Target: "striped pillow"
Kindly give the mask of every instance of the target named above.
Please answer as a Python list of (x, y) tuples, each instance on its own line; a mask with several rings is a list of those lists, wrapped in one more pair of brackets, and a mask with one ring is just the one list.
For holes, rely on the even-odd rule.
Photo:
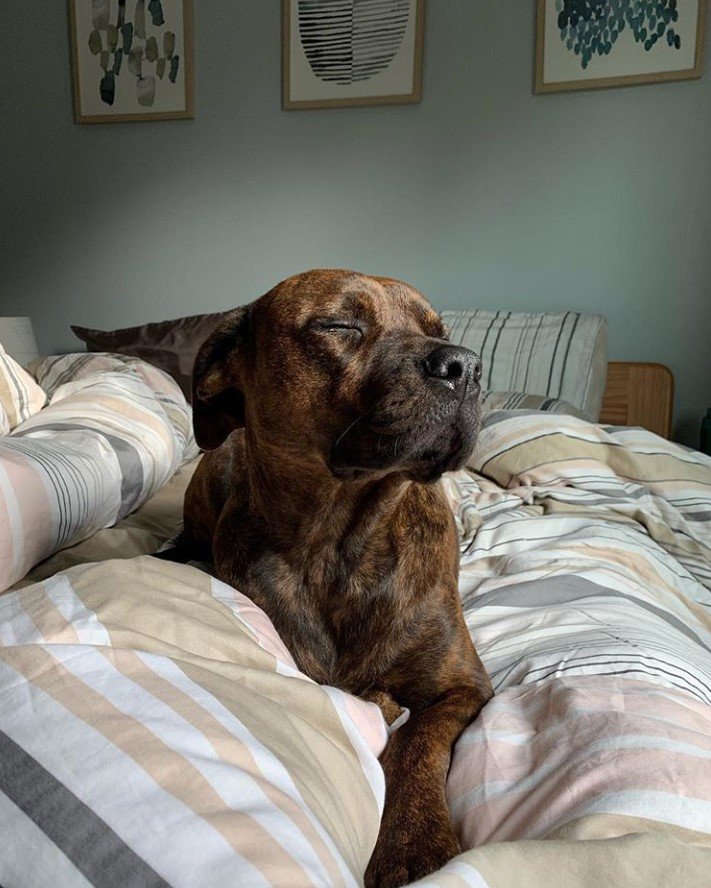
[(487, 390), (483, 392), (481, 400), (482, 412), (486, 414), (501, 410), (522, 410), (563, 414), (585, 419), (581, 411), (573, 405), (566, 401), (541, 395), (530, 394), (518, 392), (500, 392)]
[(464, 310), (443, 312), (441, 316), (450, 329), (451, 342), (469, 347), (481, 356), (484, 368), (482, 382), (483, 389), (534, 394), (567, 401), (580, 410), (588, 420), (598, 421), (607, 373), (606, 322), (602, 316), (575, 312), (539, 313), (534, 314), (506, 311)]
[(46, 402), (46, 396), (43, 390), (28, 373), (11, 357), (4, 350), (0, 344), (0, 404), (6, 417), (8, 429), (11, 430), (41, 410)]

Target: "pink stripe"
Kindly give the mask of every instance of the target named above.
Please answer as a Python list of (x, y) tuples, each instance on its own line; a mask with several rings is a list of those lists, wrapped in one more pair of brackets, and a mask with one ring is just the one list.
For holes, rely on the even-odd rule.
[[(463, 736), (456, 748), (448, 783), (448, 797), (464, 847), (473, 847), (489, 842), (541, 837), (554, 825), (578, 817), (585, 805), (616, 793), (663, 793), (711, 803), (711, 708), (687, 696), (646, 683), (603, 676), (586, 676), (553, 680), (534, 686), (509, 688), (493, 699)], [(655, 819), (654, 805), (650, 805), (649, 818)]]
[(22, 454), (9, 448), (2, 453), (2, 469), (5, 477), (0, 480), (0, 591), (25, 575), (30, 568), (46, 554), (50, 543), (50, 533), (54, 530), (48, 495), (41, 476), (35, 468), (34, 462)]

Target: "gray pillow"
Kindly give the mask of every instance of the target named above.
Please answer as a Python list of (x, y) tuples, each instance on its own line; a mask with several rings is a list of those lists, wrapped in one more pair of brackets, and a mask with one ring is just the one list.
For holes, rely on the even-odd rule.
[(197, 350), (228, 312), (220, 312), (185, 317), (114, 330), (104, 331), (72, 325), (71, 329), (79, 339), (85, 342), (88, 351), (95, 352), (116, 353), (140, 358), (166, 372), (176, 380), (187, 400), (191, 400), (191, 376)]

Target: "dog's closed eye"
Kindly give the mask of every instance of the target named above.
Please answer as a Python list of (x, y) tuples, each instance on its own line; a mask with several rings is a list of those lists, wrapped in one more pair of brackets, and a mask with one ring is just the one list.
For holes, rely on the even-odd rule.
[(313, 323), (312, 328), (315, 332), (325, 334), (330, 334), (347, 337), (360, 340), (363, 336), (363, 328), (356, 322), (344, 320), (339, 320), (321, 319)]

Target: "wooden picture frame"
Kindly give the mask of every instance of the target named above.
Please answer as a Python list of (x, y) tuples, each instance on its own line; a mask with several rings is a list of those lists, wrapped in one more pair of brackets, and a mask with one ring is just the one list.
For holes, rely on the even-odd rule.
[[(365, 94), (357, 94), (359, 88), (349, 84), (333, 84), (333, 78), (320, 80), (321, 75), (316, 73), (299, 37), (294, 29), (298, 0), (282, 0), (282, 109), (291, 110), (420, 103), (422, 95), (422, 65), (424, 37), (425, 0), (392, 0), (408, 7), (408, 18), (399, 43), (386, 67), (364, 78), (371, 81), (365, 88)], [(408, 87), (387, 93), (387, 84), (403, 83), (407, 79)], [(399, 71), (392, 71), (395, 60)], [(378, 77), (384, 91), (379, 91)], [(397, 15), (397, 8), (388, 14)], [(336, 94), (340, 86), (341, 95)]]
[[(165, 7), (173, 21), (160, 14), (164, 24), (156, 26), (147, 0), (142, 7), (149, 31), (170, 24), (176, 29), (141, 37), (135, 34), (135, 24), (127, 15), (132, 11), (135, 17), (139, 3), (135, 0), (119, 2), (119, 18), (105, 27), (92, 29), (88, 37), (94, 45), (87, 49), (87, 10), (92, 8), (91, 0), (68, 0), (68, 14), (72, 77), (74, 121), (83, 124), (190, 119), (194, 118), (194, 45), (193, 0), (162, 0), (157, 9)], [(93, 83), (94, 79), (102, 103), (108, 105), (101, 70), (107, 75), (110, 60), (112, 64), (114, 97), (118, 87), (123, 106), (135, 104), (136, 110), (99, 110)], [(153, 82), (153, 94), (160, 102), (154, 110), (144, 110), (151, 91), (144, 89), (140, 100), (138, 81)], [(123, 81), (118, 85), (122, 74), (136, 78), (135, 103), (129, 98)], [(136, 62), (124, 53), (127, 39), (130, 47), (136, 41), (136, 48), (141, 48), (141, 56)], [(121, 30), (121, 12), (132, 27), (130, 39)], [(161, 107), (161, 98), (176, 86), (176, 93), (166, 100), (171, 107)], [(155, 37), (150, 55), (146, 53), (144, 62), (143, 47), (149, 44), (151, 37)], [(144, 76), (143, 64), (156, 65), (150, 74)], [(166, 42), (171, 33), (174, 45), (172, 49)], [(105, 8), (113, 9), (112, 5), (106, 0)], [(176, 64), (175, 80), (171, 67)], [(158, 48), (158, 36), (163, 38)], [(79, 4), (85, 4), (80, 11)]]
[[(673, 26), (678, 21), (667, 22), (653, 18), (646, 18), (640, 22), (632, 15), (631, 2), (629, 15), (619, 19), (622, 28), (610, 27), (605, 38), (598, 39), (590, 56), (590, 43), (581, 48), (579, 38), (570, 36), (564, 42), (558, 29), (556, 40), (553, 36), (550, 15), (558, 15), (556, 0), (537, 0), (534, 92), (538, 94), (628, 86), (673, 81), (697, 79), (702, 76), (704, 41), (707, 5), (705, 0), (678, 0), (677, 14), (686, 9), (688, 17), (684, 23), (686, 34), (677, 35)], [(595, 68), (610, 67), (606, 56), (613, 56), (616, 49), (618, 57), (624, 52), (631, 66), (635, 60), (645, 68), (653, 67), (652, 55), (643, 58), (643, 50), (662, 54), (658, 57), (660, 70), (647, 70), (637, 73), (595, 76)], [(589, 63), (589, 73), (580, 73), (575, 66), (575, 77), (552, 79), (550, 71), (546, 77), (546, 48), (554, 54), (561, 67), (571, 71), (572, 58), (568, 62), (562, 57), (566, 53), (579, 58), (581, 70), (583, 59)], [(668, 53), (680, 49), (682, 43), (686, 46), (690, 64), (676, 68)], [(616, 44), (626, 30), (624, 45)], [(689, 34), (689, 25), (695, 25), (695, 33)], [(631, 19), (636, 30), (627, 25)], [(655, 25), (650, 34), (649, 24)], [(697, 7), (696, 16), (692, 4)], [(641, 39), (642, 29), (646, 36)]]

